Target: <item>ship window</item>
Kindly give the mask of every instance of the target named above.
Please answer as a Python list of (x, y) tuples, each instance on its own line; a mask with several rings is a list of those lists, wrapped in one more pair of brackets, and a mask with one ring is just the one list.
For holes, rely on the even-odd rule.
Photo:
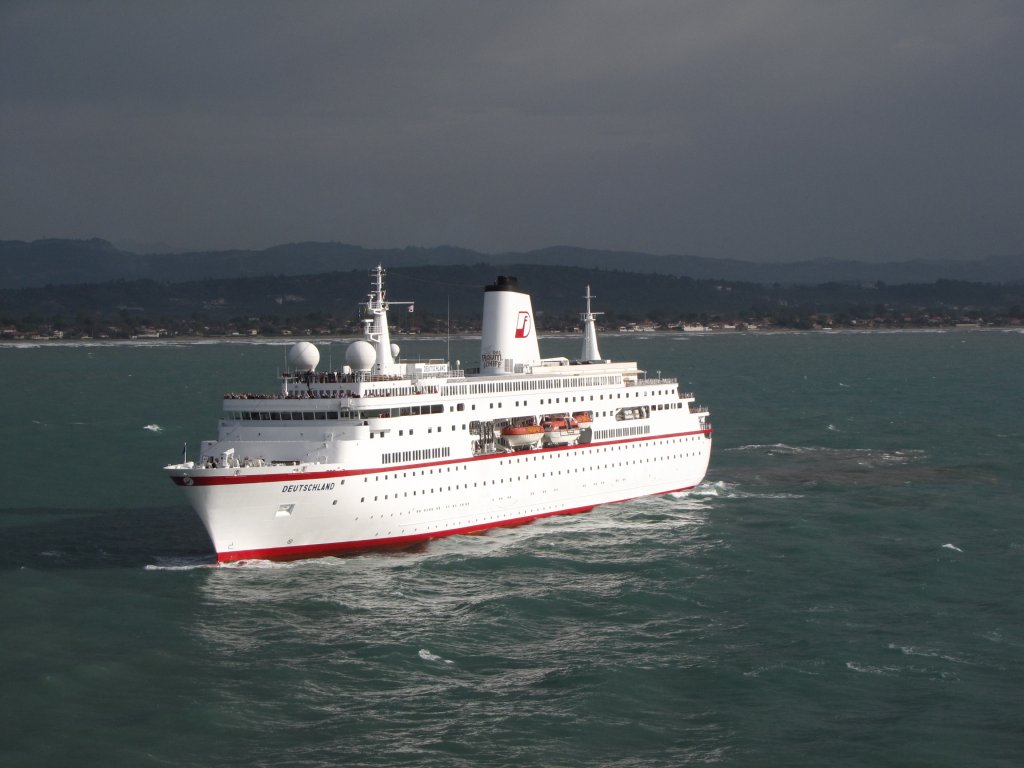
[(304, 412), (303, 415), (303, 419), (306, 420), (314, 420), (314, 416), (313, 412)]
[(270, 420), (270, 413), (268, 412), (261, 412), (260, 415), (260, 419), (263, 420)]

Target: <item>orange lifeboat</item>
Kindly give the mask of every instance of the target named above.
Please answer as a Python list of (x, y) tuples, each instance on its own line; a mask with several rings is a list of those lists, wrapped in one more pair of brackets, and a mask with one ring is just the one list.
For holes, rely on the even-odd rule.
[(526, 425), (511, 425), (503, 427), (500, 432), (501, 436), (510, 447), (518, 449), (523, 449), (532, 447), (538, 444), (541, 440), (544, 434), (544, 428), (535, 424), (530, 424)]
[(591, 425), (593, 421), (591, 413), (587, 411), (573, 413), (573, 417), (582, 428), (587, 428)]
[(578, 423), (573, 417), (548, 417), (542, 421), (544, 443), (553, 446), (560, 446), (571, 445), (578, 441), (580, 434), (580, 429)]

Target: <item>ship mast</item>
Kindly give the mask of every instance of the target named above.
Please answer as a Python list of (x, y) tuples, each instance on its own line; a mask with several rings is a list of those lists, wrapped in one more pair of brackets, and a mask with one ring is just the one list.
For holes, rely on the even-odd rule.
[(385, 373), (395, 364), (387, 319), (387, 312), (391, 304), (409, 304), (413, 302), (389, 302), (386, 298), (383, 282), (385, 271), (379, 263), (370, 273), (372, 279), (371, 288), (367, 302), (362, 303), (370, 317), (364, 319), (364, 338), (373, 345), (376, 353), (376, 361), (372, 369), (375, 374)]
[(591, 311), (591, 299), (597, 297), (592, 295), (589, 283), (586, 288), (586, 312), (580, 314), (580, 318), (583, 322), (583, 346), (581, 360), (588, 362), (601, 362), (602, 360), (598, 347), (595, 323), (595, 317), (604, 313)]

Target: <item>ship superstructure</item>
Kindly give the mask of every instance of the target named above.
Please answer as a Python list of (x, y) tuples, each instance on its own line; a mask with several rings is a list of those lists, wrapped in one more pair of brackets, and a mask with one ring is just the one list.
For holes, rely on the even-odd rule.
[(384, 290), (384, 269), (376, 267), (366, 303), (363, 338), (349, 345), (341, 371), (317, 371), (320, 355), (315, 345), (302, 341), (289, 349), (289, 365), (275, 394), (226, 394), (217, 439), (202, 442), (200, 459), (164, 467), (172, 480), (182, 488), (206, 527), (220, 562), (257, 558), (293, 558), (340, 551), (404, 545), (442, 536), (526, 522), (540, 517), (586, 511), (598, 505), (691, 489), (704, 478), (712, 449), (709, 412), (671, 378), (649, 378), (633, 363), (600, 359), (588, 285), (582, 359), (541, 358), (531, 300), (513, 277), (500, 277), (485, 290), (479, 367), (467, 371), (441, 360), (402, 361), (387, 329), (389, 302)]

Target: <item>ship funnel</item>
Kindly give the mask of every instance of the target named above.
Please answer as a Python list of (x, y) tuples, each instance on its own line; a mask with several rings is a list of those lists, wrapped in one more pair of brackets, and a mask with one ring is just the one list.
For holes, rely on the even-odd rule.
[(535, 363), (541, 360), (530, 296), (520, 291), (517, 279), (511, 276), (499, 276), (494, 284), (485, 287), (482, 328), (480, 372), (485, 375), (514, 373), (517, 365)]
[(583, 322), (583, 343), (581, 360), (588, 362), (602, 362), (598, 346), (595, 322), (596, 317), (603, 313), (591, 311), (591, 299), (597, 298), (590, 293), (590, 285), (586, 285), (586, 312), (580, 314), (580, 318)]

